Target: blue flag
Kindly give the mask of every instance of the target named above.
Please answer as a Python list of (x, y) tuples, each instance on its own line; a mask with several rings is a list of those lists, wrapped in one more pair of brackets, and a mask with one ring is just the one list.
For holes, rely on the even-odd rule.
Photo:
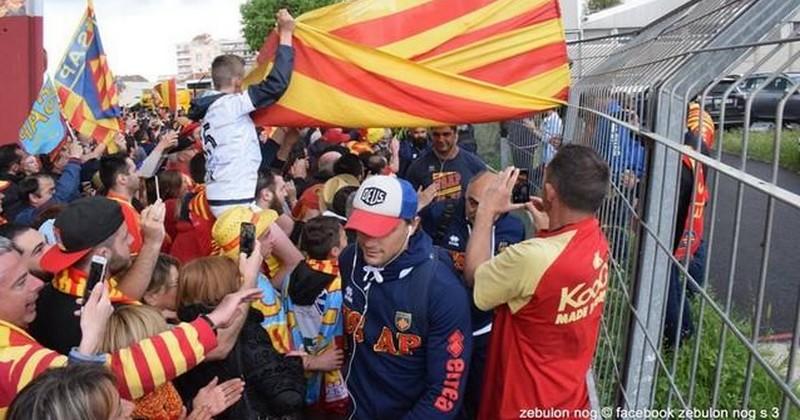
[(19, 133), (21, 143), (26, 152), (30, 154), (46, 154), (52, 152), (62, 141), (66, 133), (66, 128), (61, 116), (61, 109), (58, 97), (49, 75), (45, 79), (41, 91)]

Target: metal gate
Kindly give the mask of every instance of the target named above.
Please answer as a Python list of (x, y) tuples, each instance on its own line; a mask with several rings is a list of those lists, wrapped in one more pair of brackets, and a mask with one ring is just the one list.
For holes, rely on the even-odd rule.
[[(515, 165), (530, 169), (535, 189), (542, 184), (545, 165), (562, 141), (591, 145), (607, 160), (612, 172), (612, 189), (599, 215), (611, 246), (613, 268), (593, 371), (602, 417), (616, 418), (633, 413), (616, 410), (659, 409), (666, 411), (645, 417), (658, 418), (672, 410), (672, 418), (800, 418), (799, 353), (800, 337), (800, 95), (800, 74), (790, 73), (800, 55), (798, 27), (793, 18), (800, 10), (800, 0), (704, 0), (690, 2), (638, 32), (569, 43), (574, 81), (568, 105), (555, 112), (503, 124), (503, 143)], [(702, 233), (694, 227), (687, 229), (676, 220), (684, 213), (704, 220)], [(686, 124), (704, 120), (712, 120), (690, 135)], [(683, 259), (674, 257), (681, 239), (690, 251)]]

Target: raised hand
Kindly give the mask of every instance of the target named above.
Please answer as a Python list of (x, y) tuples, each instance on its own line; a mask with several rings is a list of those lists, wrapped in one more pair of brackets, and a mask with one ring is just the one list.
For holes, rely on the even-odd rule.
[(108, 285), (104, 282), (98, 282), (92, 290), (87, 300), (83, 305), (80, 311), (80, 324), (82, 335), (81, 341), (78, 348), (81, 353), (86, 354), (91, 354), (95, 353), (105, 331), (107, 322), (114, 310), (109, 298)]
[(204, 407), (208, 408), (211, 417), (218, 415), (234, 404), (239, 401), (244, 390), (244, 381), (237, 378), (218, 384), (218, 378), (214, 377), (211, 382), (199, 390), (193, 401), (194, 412)]

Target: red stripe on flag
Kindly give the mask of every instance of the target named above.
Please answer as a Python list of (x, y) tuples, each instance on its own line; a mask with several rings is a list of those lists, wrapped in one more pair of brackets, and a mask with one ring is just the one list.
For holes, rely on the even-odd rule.
[(252, 114), (253, 121), (258, 126), (269, 126), (276, 125), (275, 122), (280, 122), (280, 125), (294, 127), (330, 127), (333, 125), (329, 122), (321, 121), (308, 116), (285, 107), (279, 104), (274, 104), (265, 109), (259, 109)]
[(432, 0), (425, 3), (406, 10), (366, 21), (343, 27), (331, 32), (331, 34), (350, 40), (358, 44), (375, 47), (384, 46), (436, 27), (486, 6), (497, 0)]
[(188, 368), (195, 366), (197, 363), (193, 348), (187, 337), (184, 327), (172, 329), (178, 343), (181, 354), (185, 357), (187, 369)]
[[(515, 114), (524, 110), (471, 100), (430, 90), (414, 85), (369, 72), (355, 65), (338, 59), (317, 51), (298, 41), (296, 45), (296, 56), (295, 71), (299, 72), (348, 94), (398, 111), (428, 119), (445, 122), (470, 121), (486, 121), (487, 115), (504, 115)], [(457, 118), (451, 110), (457, 110)]]
[(531, 10), (506, 20), (484, 28), (457, 36), (429, 51), (411, 58), (412, 61), (421, 61), (465, 46), (503, 33), (524, 27), (538, 24), (553, 19), (559, 18), (560, 14), (557, 5), (553, 2), (549, 2)]
[(145, 391), (153, 390), (155, 387), (151, 371), (147, 363), (146, 358), (140, 346), (134, 345), (129, 349), (134, 363), (136, 372), (137, 372), (142, 386)]
[(525, 80), (563, 65), (567, 60), (565, 43), (559, 42), (548, 45), (502, 60), (462, 73), (463, 76), (502, 86), (507, 86), (520, 81)]
[(161, 365), (164, 371), (166, 379), (173, 378), (177, 375), (175, 366), (170, 355), (168, 348), (161, 336), (153, 336), (150, 340), (155, 350)]
[(109, 129), (103, 126), (97, 125), (92, 134), (92, 138), (98, 143), (104, 142), (110, 131)]
[(176, 79), (170, 79), (168, 83), (169, 91), (169, 107), (172, 112), (177, 111), (177, 94)]
[(257, 57), (257, 61), (260, 65), (270, 61), (274, 60), (275, 55), (279, 44), (279, 40), (277, 34), (273, 34), (267, 37)]

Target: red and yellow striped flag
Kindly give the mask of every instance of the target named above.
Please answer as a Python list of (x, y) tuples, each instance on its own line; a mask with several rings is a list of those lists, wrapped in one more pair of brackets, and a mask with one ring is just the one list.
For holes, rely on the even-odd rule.
[[(277, 104), (253, 114), (257, 125), (298, 126), (384, 127), (434, 126), (461, 123), (488, 122), (516, 118), (562, 105), (567, 96), (570, 80), (564, 33), (557, 0), (356, 0), (336, 4), (307, 13), (298, 18), (294, 39), (295, 67), (288, 90)], [(278, 41), (277, 34), (271, 34), (259, 55), (259, 65), (246, 77), (245, 84), (257, 83), (268, 74)]]
[(119, 118), (121, 113), (118, 101), (116, 82), (107, 62), (91, 0), (89, 0), (84, 14), (55, 75), (55, 83), (65, 119), (80, 133), (91, 137), (97, 142), (107, 143), (108, 151), (114, 153), (117, 148), (113, 138), (120, 132)]
[(173, 112), (177, 111), (178, 105), (177, 90), (175, 77), (157, 84), (152, 88), (155, 94), (157, 106), (170, 108), (169, 109)]

